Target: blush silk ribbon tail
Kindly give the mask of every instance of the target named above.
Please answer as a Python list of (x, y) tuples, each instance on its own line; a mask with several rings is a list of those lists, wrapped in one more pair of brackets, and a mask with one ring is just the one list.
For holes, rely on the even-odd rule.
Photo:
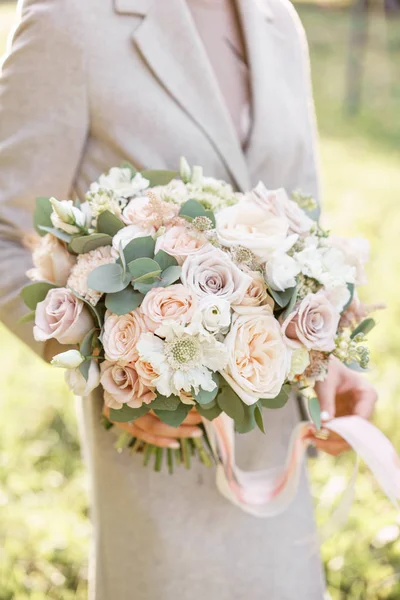
[[(204, 423), (211, 446), (218, 462), (216, 480), (217, 486), (221, 494), (245, 512), (261, 518), (272, 517), (283, 512), (296, 496), (302, 465), (307, 448), (311, 442), (315, 426), (309, 422), (301, 422), (294, 428), (290, 440), (286, 462), (283, 466), (264, 470), (245, 472), (236, 465), (235, 458), (234, 428), (233, 421), (226, 414), (222, 414), (211, 422), (205, 420)], [(398, 510), (400, 497), (400, 459), (391, 443), (382, 432), (369, 422), (357, 416), (348, 416), (334, 419), (325, 424), (325, 428), (335, 432), (346, 440), (359, 457), (363, 459), (375, 477), (381, 488)]]

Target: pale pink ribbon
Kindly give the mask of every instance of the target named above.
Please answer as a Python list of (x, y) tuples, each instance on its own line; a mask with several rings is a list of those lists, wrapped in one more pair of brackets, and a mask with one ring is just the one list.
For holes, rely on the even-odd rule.
[[(244, 511), (258, 517), (272, 517), (284, 511), (295, 497), (300, 479), (302, 463), (308, 446), (312, 441), (312, 435), (316, 430), (311, 422), (301, 422), (294, 428), (290, 440), (286, 462), (283, 466), (259, 471), (245, 472), (236, 465), (233, 422), (226, 414), (222, 414), (211, 422), (205, 421), (205, 426), (211, 446), (218, 461), (216, 478), (217, 486), (222, 495)], [(344, 438), (356, 453), (368, 466), (382, 489), (397, 509), (400, 498), (400, 460), (392, 444), (381, 431), (368, 421), (357, 416), (334, 418), (323, 426)]]

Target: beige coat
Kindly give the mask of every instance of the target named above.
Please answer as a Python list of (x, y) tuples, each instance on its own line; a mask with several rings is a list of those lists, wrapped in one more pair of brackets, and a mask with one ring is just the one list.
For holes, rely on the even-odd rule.
[[(63, 200), (73, 192), (82, 196), (91, 181), (108, 168), (127, 159), (137, 167), (176, 168), (180, 155), (185, 155), (190, 163), (203, 165), (206, 173), (232, 181), (238, 189), (247, 189), (261, 178), (269, 187), (284, 186), (290, 191), (297, 188), (318, 195), (313, 109), (310, 91), (309, 64), (304, 34), (295, 11), (287, 0), (238, 0), (251, 70), (254, 123), (246, 154), (242, 150), (215, 78), (184, 0), (113, 0), (24, 0), (19, 25), (0, 80), (0, 311), (5, 324), (38, 352), (44, 350), (32, 340), (31, 327), (15, 324), (24, 310), (18, 296), (30, 263), (29, 252), (21, 245), (24, 234), (31, 229), (35, 196), (53, 195)], [(179, 597), (192, 600), (321, 600), (323, 596), (319, 558), (310, 539), (314, 531), (311, 504), (305, 479), (293, 506), (277, 520), (259, 520), (241, 513), (218, 495), (213, 482), (213, 474), (200, 466), (172, 477), (141, 468), (139, 459), (115, 453), (112, 438), (98, 425), (102, 398), (98, 395), (79, 403), (86, 455), (92, 487), (92, 513), (95, 526), (92, 597), (98, 600), (170, 600)], [(282, 410), (266, 414), (267, 435), (253, 434), (239, 439), (239, 463), (247, 468), (282, 463), (290, 430), (297, 418), (294, 403)]]

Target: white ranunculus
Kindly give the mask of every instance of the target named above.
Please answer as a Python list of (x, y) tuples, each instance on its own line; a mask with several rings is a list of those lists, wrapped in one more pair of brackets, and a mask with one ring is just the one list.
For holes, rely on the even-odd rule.
[(355, 285), (363, 285), (367, 283), (367, 280), (365, 272), (365, 264), (368, 262), (369, 258), (370, 245), (368, 240), (359, 237), (347, 238), (336, 235), (331, 235), (326, 241), (327, 244), (341, 251), (343, 254), (348, 265), (355, 268), (356, 272), (355, 279)]
[(202, 318), (202, 323), (205, 329), (211, 333), (225, 333), (228, 331), (231, 321), (231, 308), (230, 304), (227, 300), (221, 299), (215, 296), (203, 297), (198, 306), (198, 310), (201, 312)]
[(277, 252), (272, 255), (270, 259), (266, 262), (265, 271), (266, 280), (271, 289), (278, 291), (283, 291), (296, 285), (296, 277), (300, 272), (300, 268), (297, 262), (292, 257), (285, 253)]
[(52, 366), (69, 369), (73, 369), (78, 367), (86, 358), (78, 350), (72, 349), (65, 352), (56, 355), (52, 358), (51, 363)]
[(86, 225), (86, 216), (84, 212), (74, 206), (73, 201), (69, 200), (58, 201), (56, 198), (50, 198), (50, 202), (52, 206), (53, 210), (50, 216), (53, 226), (58, 229), (70, 234), (75, 234), (80, 232)]
[(182, 268), (181, 280), (183, 284), (191, 289), (195, 294), (199, 300), (210, 295), (227, 301), (232, 304), (238, 304), (242, 301), (251, 282), (251, 277), (247, 274), (241, 271), (233, 262), (228, 254), (215, 247), (208, 245), (194, 254), (187, 257)]
[(113, 238), (112, 242), (114, 249), (116, 249), (119, 253), (121, 246), (123, 250), (131, 240), (141, 237), (145, 237), (151, 235), (155, 235), (156, 231), (155, 231), (154, 227), (149, 227), (146, 231), (141, 227), (137, 225), (130, 225), (119, 230)]
[(298, 264), (302, 273), (307, 276), (315, 279), (327, 288), (331, 288), (348, 283), (354, 283), (356, 279), (356, 268), (346, 262), (346, 258), (342, 251), (337, 248), (327, 245), (321, 245), (317, 238), (310, 236), (306, 241), (306, 245), (304, 249), (293, 256)]
[(297, 235), (289, 236), (289, 220), (283, 215), (278, 217), (263, 207), (249, 195), (248, 195), (235, 205), (223, 209), (216, 214), (216, 227), (218, 239), (223, 246), (230, 247), (241, 245), (251, 250), (259, 257), (266, 260), (277, 250), (286, 251), (295, 243), (298, 237)]
[(100, 382), (100, 370), (97, 361), (92, 360), (90, 364), (87, 382), (86, 380), (78, 368), (66, 371), (65, 378), (67, 384), (74, 394), (84, 397), (88, 396), (93, 390), (99, 386)]

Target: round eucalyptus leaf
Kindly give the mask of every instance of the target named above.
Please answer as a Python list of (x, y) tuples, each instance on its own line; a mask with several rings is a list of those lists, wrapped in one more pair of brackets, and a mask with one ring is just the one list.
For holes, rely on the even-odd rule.
[(139, 307), (144, 298), (143, 294), (136, 291), (129, 284), (127, 287), (119, 292), (113, 293), (109, 293), (106, 295), (105, 302), (106, 308), (116, 315), (123, 315), (129, 313)]
[(176, 258), (170, 255), (164, 251), (160, 249), (154, 257), (154, 260), (158, 263), (162, 271), (166, 270), (168, 267), (173, 266), (177, 266), (178, 264)]
[(112, 237), (114, 237), (118, 231), (125, 227), (124, 223), (115, 215), (111, 211), (106, 210), (99, 215), (97, 219), (97, 231), (101, 233), (107, 234)]
[(32, 310), (35, 310), (38, 303), (43, 301), (46, 297), (50, 289), (57, 287), (53, 284), (48, 282), (35, 282), (24, 287), (21, 291), (20, 295), (26, 306)]
[(275, 398), (269, 399), (265, 398), (258, 401), (263, 407), (271, 409), (278, 409), (283, 408), (286, 404), (288, 400), (290, 391), (290, 386), (284, 385), (281, 390), (279, 394)]
[(191, 220), (199, 216), (208, 216), (206, 211), (200, 202), (191, 199), (185, 202), (180, 209), (179, 214), (180, 216), (189, 217)]
[(164, 423), (173, 427), (178, 427), (184, 420), (192, 407), (181, 402), (175, 410), (154, 410), (154, 412)]
[(166, 185), (178, 176), (178, 174), (176, 171), (166, 170), (145, 170), (140, 173), (144, 178), (148, 179), (150, 183), (149, 186), (150, 188), (155, 187), (161, 185)]
[(44, 236), (46, 232), (40, 227), (47, 227), (52, 228), (53, 226), (51, 219), (51, 216), (53, 209), (49, 198), (43, 197), (37, 197), (36, 200), (36, 205), (34, 211), (34, 226), (36, 230), (40, 236)]
[(151, 409), (156, 410), (175, 411), (181, 403), (180, 397), (174, 395), (168, 396), (170, 397), (162, 396), (160, 393), (155, 400), (151, 404)]
[(73, 237), (69, 245), (69, 247), (74, 253), (78, 254), (82, 254), (96, 249), (103, 246), (110, 246), (112, 243), (112, 236), (102, 233), (92, 233), (94, 234)]
[(148, 283), (152, 281), (150, 280), (156, 279), (159, 274), (160, 276), (161, 270), (157, 262), (152, 259), (148, 258), (139, 258), (132, 261), (128, 263), (128, 268), (132, 276), (134, 282), (141, 282)]
[(121, 409), (110, 409), (110, 420), (116, 422), (122, 423), (132, 421), (148, 413), (150, 409), (150, 405), (144, 404), (139, 408), (135, 409), (128, 406), (124, 404)]
[(130, 277), (124, 276), (122, 265), (116, 264), (107, 264), (99, 266), (90, 273), (87, 280), (87, 284), (90, 289), (105, 293), (113, 293), (121, 291), (126, 288), (130, 281)]
[(150, 236), (145, 236), (141, 237), (135, 238), (128, 243), (123, 250), (123, 253), (125, 257), (126, 263), (128, 263), (141, 258), (153, 258), (154, 254), (155, 246), (155, 240)]

